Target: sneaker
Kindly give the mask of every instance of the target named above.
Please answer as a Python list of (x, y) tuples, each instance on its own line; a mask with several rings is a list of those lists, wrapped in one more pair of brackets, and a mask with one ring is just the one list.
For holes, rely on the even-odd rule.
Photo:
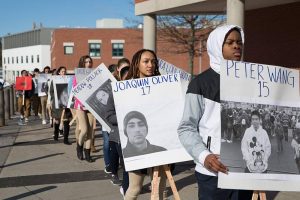
[(124, 191), (122, 185), (119, 190), (123, 198), (124, 200), (125, 198)]
[(113, 174), (111, 177), (111, 180), (110, 180), (113, 185), (121, 185), (122, 184), (118, 177), (118, 176)]
[(20, 119), (18, 122), (19, 127), (20, 126), (22, 126), (27, 125), (23, 122), (24, 121)]
[(42, 120), (42, 125), (46, 125), (47, 123), (47, 121), (46, 120)]
[(226, 142), (226, 140), (225, 139), (221, 139), (221, 142)]
[(24, 118), (23, 114), (22, 116), (21, 114), (20, 119), (23, 120)]
[(232, 143), (232, 140), (227, 140), (227, 143)]
[(25, 123), (30, 121), (29, 120), (28, 118), (25, 118)]
[(111, 174), (112, 172), (111, 173), (111, 169), (110, 165), (109, 165), (105, 167), (104, 172), (107, 174)]
[(59, 137), (62, 137), (63, 135), (63, 130), (59, 130)]

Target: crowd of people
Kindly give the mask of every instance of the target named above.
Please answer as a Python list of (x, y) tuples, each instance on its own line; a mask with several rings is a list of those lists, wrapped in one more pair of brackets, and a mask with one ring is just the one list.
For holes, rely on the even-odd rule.
[[(198, 185), (198, 195), (200, 200), (221, 199), (251, 199), (252, 191), (238, 190), (226, 190), (217, 188), (218, 172), (227, 173), (229, 169), (220, 162), (220, 142), (226, 142), (230, 143), (235, 139), (242, 140), (246, 131), (251, 126), (251, 121), (258, 120), (253, 115), (259, 115), (246, 110), (242, 110), (228, 108), (220, 109), (220, 66), (222, 59), (241, 61), (244, 41), (243, 31), (239, 26), (227, 25), (217, 28), (210, 33), (207, 43), (207, 49), (210, 60), (210, 68), (193, 79), (189, 84), (185, 99), (185, 106), (181, 122), (178, 128), (179, 138), (183, 146), (193, 158), (196, 164), (195, 173)], [(20, 124), (28, 123), (31, 107), (35, 116), (41, 116), (42, 124), (50, 123), (53, 128), (53, 138), (56, 143), (61, 132), (64, 137), (64, 144), (69, 145), (70, 121), (75, 121), (76, 154), (79, 160), (84, 160), (88, 162), (94, 162), (90, 152), (95, 152), (95, 128), (96, 120), (92, 113), (83, 106), (82, 102), (75, 98), (74, 108), (55, 108), (53, 82), (49, 81), (46, 86), (45, 95), (39, 96), (37, 89), (37, 81), (40, 71), (36, 68), (32, 74), (34, 87), (29, 91), (18, 91), (19, 99)], [(109, 131), (102, 127), (104, 161), (105, 165), (104, 171), (110, 175), (112, 184), (120, 186), (120, 191), (124, 199), (129, 200), (137, 199), (142, 189), (144, 178), (147, 174), (152, 174), (152, 168), (126, 172), (124, 167), (123, 152), (125, 157), (132, 153), (127, 149), (139, 147), (146, 153), (150, 144), (146, 139), (136, 140), (131, 138), (132, 130), (138, 125), (146, 137), (148, 128), (146, 120), (142, 113), (135, 111), (128, 113), (124, 120), (125, 135), (128, 139), (128, 143), (124, 151), (122, 151), (115, 106), (111, 88), (103, 93), (101, 89), (96, 93), (96, 98), (105, 105), (101, 111), (105, 113), (105, 120), (113, 130)], [(120, 59), (116, 65), (110, 65), (109, 70), (118, 81), (148, 77), (160, 75), (156, 53), (147, 49), (141, 49), (134, 54), (130, 62), (127, 58)], [(297, 123), (298, 117), (286, 117), (286, 113), (266, 112), (262, 110), (259, 116), (262, 120), (261, 124), (269, 136), (277, 136), (279, 144), (284, 140), (288, 141), (287, 129), (300, 127)], [(78, 68), (93, 68), (93, 61), (90, 56), (86, 55), (79, 58)], [(158, 199), (165, 199), (166, 177), (164, 173), (160, 173), (160, 178)], [(66, 67), (59, 67), (56, 71), (47, 66), (42, 73), (50, 73), (61, 76), (66, 76)], [(292, 146), (299, 149), (299, 135), (295, 134)], [(76, 87), (78, 82), (75, 76), (72, 80), (72, 88)], [(120, 166), (123, 170), (122, 179), (118, 177)], [(294, 155), (296, 162), (300, 162), (299, 153)], [(212, 138), (208, 146), (203, 138)], [(22, 70), (22, 76), (28, 76), (28, 71)], [(278, 151), (282, 151), (282, 144), (278, 146)], [(156, 146), (161, 152), (164, 148)], [(225, 121), (220, 119), (221, 114)]]

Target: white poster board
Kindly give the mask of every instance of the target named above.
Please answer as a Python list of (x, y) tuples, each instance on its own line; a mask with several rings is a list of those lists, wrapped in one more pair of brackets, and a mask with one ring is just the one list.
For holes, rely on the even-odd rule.
[[(78, 83), (82, 81), (86, 76), (90, 74), (93, 70), (92, 68), (76, 68), (75, 71), (76, 82)], [(68, 89), (69, 97), (68, 101), (67, 108), (69, 108), (73, 109), (74, 107), (75, 99), (74, 95), (72, 91), (73, 79), (70, 79), (69, 83), (68, 84)]]
[[(185, 161), (193, 159), (186, 153), (179, 140), (177, 132), (177, 128), (180, 122), (182, 115), (184, 102), (181, 88), (180, 75), (177, 73), (173, 74), (121, 81), (112, 83), (112, 88), (113, 92), (121, 143), (126, 170), (128, 171), (140, 169), (167, 164)], [(133, 130), (136, 126), (137, 130)]]
[(252, 63), (229, 61), (224, 61), (221, 67), (221, 86), (220, 90), (221, 108), (221, 128), (222, 132), (221, 155), (221, 160), (229, 169), (228, 175), (219, 172), (219, 178), (218, 187), (222, 188), (256, 190), (263, 191), (267, 190), (280, 191), (300, 191), (300, 186), (299, 163), (297, 167), (295, 160), (295, 145), (299, 154), (300, 146), (298, 141), (297, 143), (294, 136), (299, 134), (295, 124), (291, 121), (300, 115), (299, 82), (299, 71), (291, 69), (275, 66)]
[(105, 129), (109, 132), (112, 130), (105, 118), (105, 106), (107, 105), (107, 101), (112, 97), (111, 88), (111, 82), (116, 81), (114, 77), (103, 63), (102, 63), (88, 75), (80, 82), (78, 82), (75, 88), (73, 88), (72, 92), (77, 99), (83, 104), (86, 109), (90, 111)]
[(76, 81), (79, 83), (80, 82), (88, 75), (93, 71), (93, 68), (77, 68), (75, 69), (75, 73)]
[(74, 76), (68, 75), (63, 76), (59, 75), (54, 75), (56, 76), (52, 76), (53, 84), (54, 88), (54, 92), (55, 108), (67, 108), (68, 101), (69, 97), (68, 90), (68, 84), (72, 78)]
[(188, 73), (172, 64), (165, 61), (159, 58), (158, 57), (159, 72), (162, 74), (160, 75), (169, 74), (179, 73), (181, 81), (182, 89), (183, 94), (185, 94), (187, 90), (189, 82), (190, 82), (191, 78), (191, 74)]
[(51, 76), (53, 75), (49, 74), (42, 73), (38, 75), (38, 96), (46, 96), (48, 94), (49, 84), (51, 80)]

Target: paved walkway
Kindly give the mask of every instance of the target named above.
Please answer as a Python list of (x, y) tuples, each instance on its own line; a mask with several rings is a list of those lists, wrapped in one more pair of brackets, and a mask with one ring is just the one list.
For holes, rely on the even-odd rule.
[[(102, 138), (100, 132), (96, 132), (96, 147), (99, 151), (91, 155), (97, 160), (93, 163), (89, 163), (77, 159), (75, 150), (74, 127), (71, 130), (71, 137), (72, 145), (64, 145), (61, 138), (59, 142), (54, 142), (52, 138), (52, 130), (49, 125), (41, 125), (41, 120), (31, 117), (27, 126), (17, 126), (17, 119), (8, 120), (8, 126), (0, 127), (0, 199), (11, 200), (19, 199), (42, 200), (52, 199), (57, 200), (75, 200), (79, 199), (98, 200), (113, 200), (122, 199), (119, 191), (119, 187), (111, 184), (109, 180), (109, 176), (104, 173), (104, 166), (102, 150)], [(194, 166), (192, 162), (181, 163), (176, 166), (174, 178), (182, 200), (193, 200), (197, 199), (197, 187), (194, 176)], [(285, 200), (300, 200), (300, 193), (282, 192), (280, 193), (268, 193), (268, 199)], [(150, 199), (150, 194), (148, 189), (150, 180), (147, 177), (144, 183), (143, 193), (139, 199)], [(169, 187), (169, 199), (173, 199)]]

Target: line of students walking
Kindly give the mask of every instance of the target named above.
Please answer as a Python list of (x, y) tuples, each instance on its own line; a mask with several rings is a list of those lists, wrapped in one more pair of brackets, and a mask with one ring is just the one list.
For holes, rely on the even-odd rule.
[[(217, 110), (220, 99), (219, 94), (219, 80), (220, 64), (223, 59), (241, 60), (244, 40), (242, 28), (235, 26), (222, 26), (213, 31), (208, 38), (208, 52), (210, 59), (211, 68), (197, 77), (190, 83), (186, 96), (185, 108), (182, 120), (178, 129), (179, 138), (188, 152), (194, 159), (197, 164), (195, 176), (196, 175), (198, 186), (198, 195), (199, 199), (249, 199), (253, 191), (224, 190), (217, 187), (217, 172), (227, 173), (229, 169), (220, 162), (219, 151), (212, 152), (207, 149), (202, 139), (203, 135), (214, 133), (220, 139), (211, 144), (219, 147), (221, 142), (220, 119), (210, 113), (206, 113), (206, 107), (212, 106), (216, 109), (215, 114), (220, 113), (220, 110)], [(143, 169), (134, 171), (126, 172), (124, 166), (114, 102), (110, 99), (105, 111), (106, 122), (109, 122), (114, 131), (109, 132), (102, 130), (103, 138), (103, 147), (104, 159), (106, 167), (104, 171), (111, 174), (111, 179), (112, 183), (117, 185), (122, 184), (120, 190), (125, 200), (136, 200), (141, 192), (145, 175), (151, 173), (152, 169)], [(154, 51), (143, 49), (138, 51), (133, 55), (131, 63), (126, 59), (120, 60), (116, 69), (113, 73), (118, 80), (124, 80), (148, 77), (160, 75), (156, 55)], [(94, 162), (90, 155), (92, 144), (94, 140), (94, 128), (95, 119), (88, 110), (87, 111), (77, 99), (73, 118), (76, 118), (76, 127), (75, 131), (76, 141), (76, 153), (79, 160), (85, 159), (88, 162)], [(162, 175), (157, 199), (164, 199), (164, 193), (166, 185), (166, 178), (164, 173), (159, 173)], [(91, 68), (93, 62), (91, 57), (87, 56), (80, 57), (79, 67)], [(208, 131), (203, 129), (205, 120), (210, 120), (214, 121)], [(55, 118), (54, 139), (57, 140), (57, 122), (61, 121), (56, 114)], [(123, 178), (121, 183), (118, 177), (119, 164), (123, 167)], [(213, 102), (205, 104), (207, 99), (213, 98)], [(77, 85), (76, 78), (73, 81), (73, 87)], [(208, 91), (206, 87), (214, 88), (214, 91)], [(59, 73), (63, 73), (63, 67)], [(69, 121), (68, 116), (64, 120)], [(207, 116), (204, 120), (203, 116)]]

